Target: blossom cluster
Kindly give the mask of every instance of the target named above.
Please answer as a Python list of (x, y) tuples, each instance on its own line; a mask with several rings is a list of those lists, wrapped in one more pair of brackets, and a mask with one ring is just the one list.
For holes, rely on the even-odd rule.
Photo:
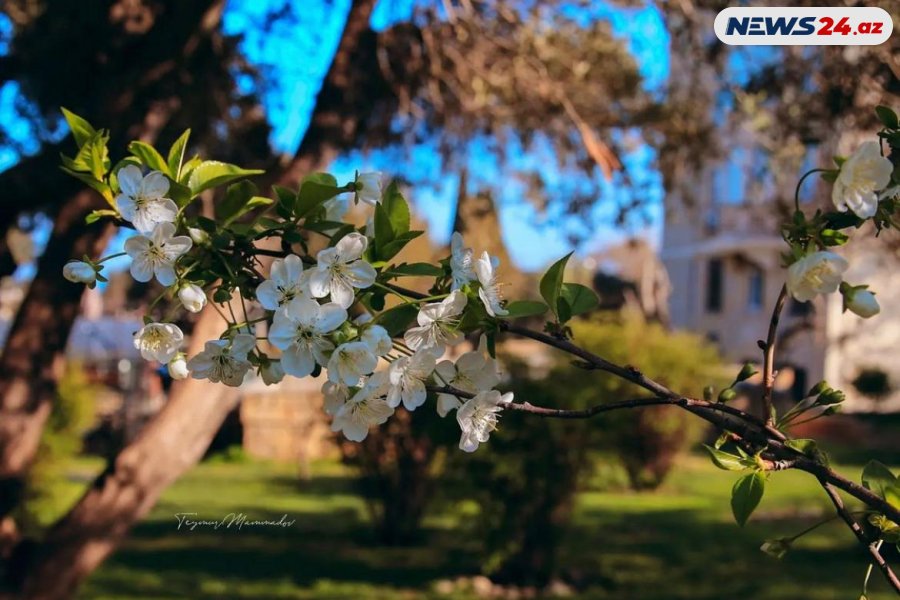
[[(844, 273), (850, 266), (848, 260), (826, 247), (846, 243), (847, 236), (835, 230), (829, 221), (817, 214), (818, 221), (808, 222), (799, 211), (799, 204), (795, 219), (800, 222), (799, 235), (796, 229), (787, 237), (793, 251), (788, 262), (786, 288), (797, 301), (806, 302), (821, 294), (842, 293), (844, 308), (864, 318), (872, 317), (881, 311), (873, 292), (865, 285), (852, 285), (844, 281)], [(826, 178), (833, 180), (831, 199), (836, 209), (841, 213), (851, 212), (856, 218), (853, 223), (856, 227), (875, 218), (881, 202), (892, 201), (900, 195), (900, 184), (891, 185), (894, 168), (890, 160), (882, 154), (880, 145), (872, 140), (861, 144), (849, 158), (840, 162), (838, 171), (825, 171)]]
[[(470, 302), (479, 303), (484, 314), (492, 318), (508, 315), (496, 275), (498, 260), (485, 252), (477, 258), (458, 232), (453, 234), (444, 288), (422, 301), (394, 292), (402, 301), (400, 306), (416, 310), (413, 324), (394, 336), (378, 321), (386, 312), (375, 314), (359, 297), (376, 289), (391, 291), (380, 279), (370, 246), (378, 240), (372, 218), (360, 231), (352, 227), (314, 255), (289, 251), (271, 262), (268, 275), (247, 288), (238, 285), (245, 321), (234, 320), (218, 339), (206, 341), (202, 351), (188, 358), (181, 349), (186, 338), (178, 324), (145, 318), (145, 325), (134, 334), (134, 344), (144, 359), (165, 364), (172, 379), (196, 378), (238, 387), (254, 369), (266, 384), (278, 383), (285, 377), (323, 376), (324, 409), (332, 418), (332, 428), (354, 441), (363, 441), (372, 426), (383, 424), (401, 404), (410, 412), (423, 406), (434, 387), (435, 408), (442, 417), (455, 410), (461, 433), (460, 448), (472, 452), (494, 431), (502, 405), (512, 401), (512, 394), (502, 394), (494, 389), (501, 380), (498, 362), (489, 352), (484, 334), (477, 348), (460, 354), (453, 349), (465, 339), (460, 323)], [(128, 164), (113, 173), (119, 189), (114, 201), (116, 216), (136, 233), (124, 242), (132, 277), (139, 282), (157, 281), (187, 312), (198, 313), (210, 302), (205, 287), (222, 286), (222, 280), (208, 285), (191, 279), (191, 271), (203, 262), (197, 255), (217, 252), (208, 232), (191, 225), (169, 193), (176, 183), (157, 169), (145, 173), (136, 164)], [(349, 196), (366, 207), (379, 206), (383, 193), (381, 173), (363, 173), (322, 204), (325, 222), (337, 222), (349, 209)], [(93, 285), (101, 277), (102, 261), (84, 260), (67, 263), (63, 274), (69, 280)], [(255, 310), (265, 316), (249, 320)], [(236, 255), (218, 254), (230, 261)]]

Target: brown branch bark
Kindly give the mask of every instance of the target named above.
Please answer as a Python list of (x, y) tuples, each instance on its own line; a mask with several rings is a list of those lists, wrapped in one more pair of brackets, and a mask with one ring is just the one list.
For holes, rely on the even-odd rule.
[(783, 285), (776, 301), (770, 321), (764, 349), (762, 407), (763, 405), (763, 418), (770, 426), (773, 422), (773, 393), (775, 381), (774, 365), (777, 334), (780, 318), (788, 296), (787, 287)]
[[(225, 417), (237, 405), (237, 390), (205, 381), (189, 379), (178, 382), (173, 386), (169, 402), (137, 438), (120, 453), (107, 471), (101, 474), (72, 510), (53, 526), (39, 547), (20, 546), (13, 561), (23, 579), (13, 582), (22, 592), (16, 597), (26, 599), (62, 599), (71, 597), (80, 582), (102, 562), (121, 542), (133, 524), (150, 510), (163, 490), (200, 460)], [(217, 338), (226, 325), (215, 311), (207, 310), (197, 323), (188, 352), (192, 355), (201, 350), (206, 340)]]

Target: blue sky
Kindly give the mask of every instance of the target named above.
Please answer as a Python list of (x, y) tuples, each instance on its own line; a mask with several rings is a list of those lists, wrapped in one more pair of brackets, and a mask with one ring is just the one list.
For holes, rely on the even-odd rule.
[[(242, 50), (251, 62), (259, 66), (265, 82), (264, 104), (273, 128), (271, 143), (278, 152), (294, 153), (306, 129), (319, 85), (330, 64), (349, 5), (349, 0), (292, 0), (291, 17), (264, 34), (259, 25), (273, 7), (283, 6), (285, 0), (229, 0), (223, 24), (227, 33), (242, 35)], [(632, 177), (643, 182), (649, 222), (623, 231), (611, 226), (616, 198), (625, 198), (630, 192), (620, 179), (601, 183), (603, 200), (595, 204), (587, 220), (570, 217), (559, 211), (540, 213), (523, 198), (523, 189), (515, 184), (505, 186), (498, 200), (504, 237), (513, 260), (521, 269), (537, 270), (571, 249), (567, 234), (574, 231), (587, 240), (578, 249), (582, 255), (635, 234), (657, 240), (660, 234), (663, 192), (660, 177), (653, 168), (654, 152), (641, 144), (622, 158)], [(598, 3), (590, 8), (573, 11), (570, 16), (586, 21), (601, 19), (609, 21), (613, 30), (635, 56), (647, 89), (660, 91), (669, 74), (669, 39), (659, 12), (652, 6), (625, 9)], [(429, 233), (437, 243), (449, 240), (457, 190), (456, 178), (442, 174), (435, 151), (426, 145), (412, 149), (416, 171), (433, 173), (434, 187), (414, 190), (412, 199), (418, 212), (429, 224)], [(14, 106), (20, 92), (16, 83), (12, 82), (0, 87), (0, 123), (27, 154), (37, 150), (34, 133), (26, 122), (18, 117)], [(354, 170), (378, 169), (391, 176), (389, 155), (381, 151), (365, 154), (353, 153), (340, 157), (329, 170), (344, 181), (352, 177)], [(379, 0), (371, 24), (378, 30), (409, 17), (412, 6), (411, 0)], [(479, 153), (479, 140), (472, 141), (476, 176), (485, 181), (503, 176), (487, 152)], [(514, 152), (514, 162), (530, 168), (553, 163), (540, 147), (532, 152)], [(541, 175), (551, 188), (572, 185), (562, 174), (542, 166)], [(20, 155), (12, 149), (0, 149), (0, 169), (14, 165)], [(6, 51), (10, 31), (9, 22), (0, 17), (0, 55)], [(43, 227), (35, 233), (38, 249), (43, 245), (48, 232)], [(110, 251), (116, 251), (128, 235), (117, 236)], [(29, 278), (34, 270), (25, 267), (16, 276)], [(108, 265), (113, 269), (127, 266), (120, 260)], [(248, 79), (239, 83), (249, 89), (255, 83)]]
[[(349, 5), (348, 0), (335, 0), (330, 7), (321, 2), (305, 2), (303, 12), (296, 17), (305, 29), (316, 32), (313, 37), (297, 36), (296, 24), (289, 24), (264, 37), (255, 26), (274, 0), (231, 0), (226, 11), (225, 24), (227, 32), (244, 35), (242, 49), (251, 62), (264, 66), (266, 80), (276, 83), (265, 96), (266, 109), (274, 130), (270, 141), (279, 152), (292, 153), (302, 139), (320, 82), (328, 67)], [(579, 248), (582, 254), (636, 233), (658, 239), (662, 212), (662, 184), (652, 166), (655, 156), (650, 148), (642, 146), (623, 158), (632, 176), (646, 183), (649, 226), (622, 232), (611, 226), (613, 201), (598, 202), (586, 224), (582, 218), (568, 218), (562, 214), (542, 214), (522, 198), (522, 189), (515, 185), (506, 186), (499, 200), (501, 221), (510, 254), (519, 267), (535, 271), (571, 249), (566, 232), (574, 231), (589, 239)], [(571, 15), (582, 20), (603, 19), (610, 22), (615, 35), (623, 39), (636, 58), (648, 89), (660, 90), (669, 74), (669, 39), (659, 12), (652, 6), (634, 9), (615, 8), (598, 3), (589, 10), (581, 9)], [(419, 213), (429, 224), (429, 233), (436, 242), (446, 242), (450, 235), (457, 191), (457, 180), (441, 173), (433, 150), (425, 146), (413, 150), (416, 172), (433, 172), (437, 184), (432, 188), (415, 190), (412, 198)], [(390, 162), (381, 151), (366, 154), (354, 153), (341, 157), (328, 169), (342, 180), (351, 178), (354, 170), (378, 169), (390, 176)], [(380, 0), (372, 19), (372, 26), (379, 29), (409, 17), (412, 4), (407, 0)], [(484, 160), (474, 160), (479, 179), (496, 179), (502, 175), (486, 153), (479, 154), (476, 146), (473, 155)], [(628, 193), (620, 180), (603, 184), (603, 199), (609, 199)], [(546, 164), (553, 162), (520, 152), (516, 160), (524, 164)], [(541, 175), (549, 182), (560, 179), (544, 168)]]

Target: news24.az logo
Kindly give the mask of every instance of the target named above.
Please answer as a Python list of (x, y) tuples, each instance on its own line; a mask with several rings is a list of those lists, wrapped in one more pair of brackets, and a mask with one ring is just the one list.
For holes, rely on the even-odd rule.
[(719, 40), (730, 45), (878, 45), (888, 40), (893, 30), (893, 22), (890, 15), (883, 9), (875, 7), (821, 7), (801, 8), (779, 7), (731, 7), (721, 11), (715, 19), (714, 30)]

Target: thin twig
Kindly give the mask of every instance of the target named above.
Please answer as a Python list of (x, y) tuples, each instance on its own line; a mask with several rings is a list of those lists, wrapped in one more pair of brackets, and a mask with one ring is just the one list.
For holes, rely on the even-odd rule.
[(900, 580), (885, 560), (880, 551), (880, 545), (878, 540), (870, 541), (862, 528), (846, 508), (840, 495), (827, 481), (820, 479), (823, 488), (835, 507), (837, 512), (872, 557), (874, 563), (882, 572), (897, 594), (900, 595)]
[(775, 380), (774, 367), (774, 359), (777, 331), (781, 314), (787, 299), (787, 286), (783, 285), (775, 304), (769, 325), (768, 333), (764, 349), (763, 380), (763, 393), (762, 397), (763, 411), (763, 417), (767, 425), (773, 425), (773, 393)]

